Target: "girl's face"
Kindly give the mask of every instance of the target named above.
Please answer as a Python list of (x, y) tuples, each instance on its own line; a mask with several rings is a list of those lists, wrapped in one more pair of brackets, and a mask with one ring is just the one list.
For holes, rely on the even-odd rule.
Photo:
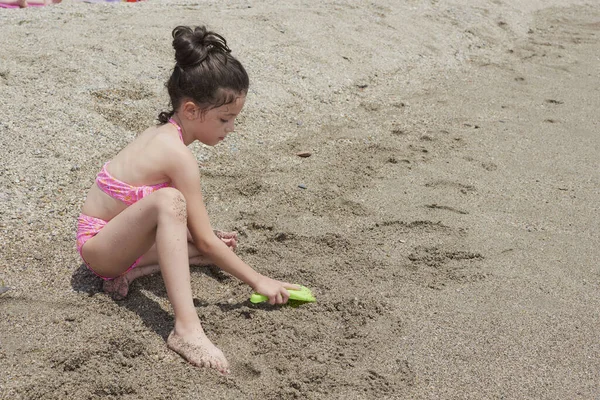
[(225, 138), (230, 133), (234, 131), (235, 127), (234, 123), (236, 118), (244, 106), (246, 97), (243, 95), (236, 98), (234, 102), (220, 106), (220, 107), (211, 109), (202, 115), (200, 112), (195, 121), (194, 132), (195, 138), (206, 145), (213, 146), (217, 144)]

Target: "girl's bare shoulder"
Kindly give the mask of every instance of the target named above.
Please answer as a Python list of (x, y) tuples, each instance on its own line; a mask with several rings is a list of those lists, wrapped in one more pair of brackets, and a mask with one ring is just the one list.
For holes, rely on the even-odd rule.
[(178, 153), (185, 150), (186, 148), (179, 138), (176, 130), (167, 125), (156, 126), (150, 127), (138, 135), (134, 142), (137, 142), (139, 149), (143, 149), (144, 152), (153, 152), (159, 155), (169, 157), (173, 155), (170, 153)]
[(161, 159), (161, 164), (175, 168), (187, 165), (196, 164), (196, 159), (191, 151), (181, 140), (175, 127), (170, 124), (166, 124), (158, 127), (152, 127), (143, 132), (142, 135), (147, 135), (148, 139), (147, 144), (147, 152), (152, 154), (152, 158)]

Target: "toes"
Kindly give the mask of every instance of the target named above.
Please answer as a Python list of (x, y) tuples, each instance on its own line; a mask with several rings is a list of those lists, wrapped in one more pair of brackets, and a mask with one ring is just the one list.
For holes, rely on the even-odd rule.
[(223, 374), (225, 375), (230, 373), (230, 370), (227, 362), (223, 363), (220, 363), (219, 368), (220, 368), (219, 371)]
[(222, 366), (219, 366), (217, 369), (218, 372), (222, 375), (228, 375), (230, 373), (229, 369), (226, 368)]
[(224, 375), (228, 374), (230, 372), (225, 362), (214, 357), (210, 356), (206, 356), (194, 361), (193, 363), (195, 366), (213, 369)]
[(211, 359), (211, 368), (215, 369), (220, 373), (224, 375), (228, 374), (230, 372), (225, 363), (221, 360), (215, 359)]
[(220, 371), (220, 370), (217, 362), (218, 361), (211, 357), (203, 357), (198, 360), (194, 360), (196, 361), (192, 363), (199, 367), (205, 368), (209, 368), (214, 369)]
[(105, 281), (103, 285), (103, 291), (110, 295), (115, 300), (122, 300), (127, 296), (128, 292), (128, 281), (124, 277), (120, 277), (112, 280)]
[(115, 291), (115, 286), (113, 281), (104, 281), (103, 286), (103, 290), (104, 292), (112, 295)]
[(115, 292), (121, 297), (121, 299), (126, 297), (128, 293), (128, 284), (127, 280), (123, 277), (119, 277), (115, 279), (115, 284), (116, 288)]
[(217, 360), (216, 360), (213, 358), (207, 358), (205, 362), (207, 364), (206, 366), (213, 369), (219, 370), (219, 366)]
[(119, 295), (123, 298), (125, 298), (127, 296), (128, 292), (128, 285), (124, 284), (126, 285), (121, 285), (119, 289)]
[(190, 361), (190, 363), (198, 367), (203, 368), (208, 368), (210, 367), (210, 363), (204, 358), (196, 359), (192, 357), (191, 356), (188, 360)]

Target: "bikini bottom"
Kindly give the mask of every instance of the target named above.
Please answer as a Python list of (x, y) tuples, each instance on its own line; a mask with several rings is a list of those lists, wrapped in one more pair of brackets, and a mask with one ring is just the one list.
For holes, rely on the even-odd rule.
[[(105, 277), (95, 272), (85, 260), (82, 253), (82, 249), (85, 243), (99, 232), (108, 222), (101, 219), (89, 216), (84, 214), (80, 214), (77, 223), (77, 249), (84, 263), (88, 268), (91, 271), (96, 275), (106, 281), (115, 279), (119, 277)], [(121, 276), (127, 273), (138, 265), (142, 257), (141, 255), (124, 273), (118, 276)]]

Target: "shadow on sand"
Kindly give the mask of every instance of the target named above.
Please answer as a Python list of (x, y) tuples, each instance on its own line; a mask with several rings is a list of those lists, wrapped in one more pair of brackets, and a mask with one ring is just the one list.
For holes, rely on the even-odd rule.
[[(148, 291), (161, 298), (167, 298), (166, 290), (159, 274), (138, 278), (130, 287), (130, 291), (124, 300), (114, 300), (118, 305), (138, 314), (145, 325), (150, 329), (162, 337), (165, 341), (173, 328), (174, 320), (172, 313), (166, 311), (155, 301), (146, 295), (143, 291)], [(97, 276), (82, 263), (73, 273), (71, 279), (71, 285), (74, 291), (93, 296), (102, 292), (103, 280)], [(256, 308), (268, 310), (273, 308), (267, 304), (254, 305), (247, 299), (246, 301), (231, 304), (226, 302), (216, 304), (223, 312), (227, 312), (250, 306)], [(215, 266), (193, 266), (191, 267), (220, 282), (232, 279)], [(194, 297), (194, 307), (199, 308), (211, 306), (212, 304)]]

